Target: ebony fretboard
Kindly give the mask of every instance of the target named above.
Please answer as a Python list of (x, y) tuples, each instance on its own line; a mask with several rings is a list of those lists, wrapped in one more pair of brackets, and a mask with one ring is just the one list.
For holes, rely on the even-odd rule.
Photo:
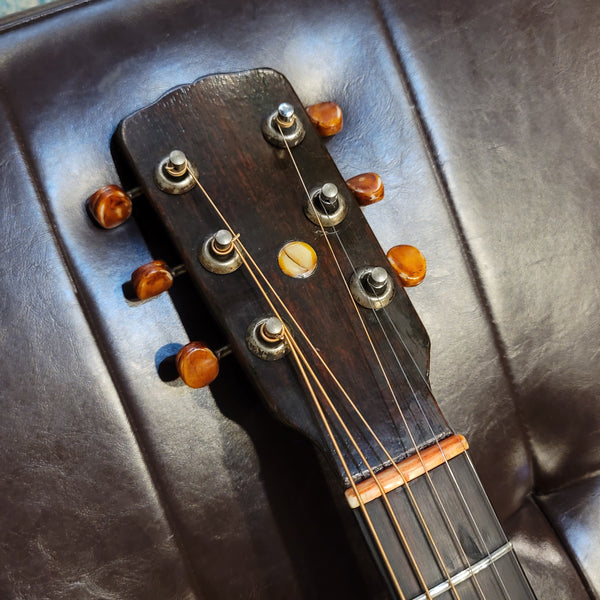
[[(533, 600), (535, 596), (524, 576), (511, 545), (503, 532), (466, 454), (462, 454), (409, 483), (414, 502), (403, 485), (388, 494), (388, 499), (399, 520), (410, 550), (404, 549), (381, 497), (367, 503), (366, 508), (392, 567), (406, 600), (426, 600), (430, 597), (443, 600)], [(368, 531), (360, 510), (355, 510), (366, 537), (374, 549), (372, 536)], [(391, 579), (382, 563), (380, 553), (374, 550), (377, 560), (386, 579)], [(414, 506), (415, 501), (422, 516), (422, 520)], [(431, 539), (423, 525), (423, 520), (431, 534)], [(417, 568), (426, 584), (419, 580)], [(409, 552), (413, 554), (414, 562), (409, 556)]]

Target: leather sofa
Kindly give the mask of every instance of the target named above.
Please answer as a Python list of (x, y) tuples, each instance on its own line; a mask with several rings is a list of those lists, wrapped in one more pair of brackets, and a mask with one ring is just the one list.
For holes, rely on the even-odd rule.
[(170, 293), (146, 303), (128, 302), (122, 290), (134, 268), (154, 258), (174, 259), (149, 209), (139, 202), (132, 219), (118, 229), (103, 232), (88, 219), (84, 200), (106, 183), (124, 183), (112, 137), (119, 121), (172, 88), (210, 73), (268, 66), (284, 72), (305, 104), (332, 99), (344, 108), (345, 129), (327, 144), (344, 177), (374, 169), (384, 180), (387, 198), (364, 211), (384, 250), (400, 242), (418, 246), (429, 261), (426, 280), (408, 293), (431, 337), (431, 386), (448, 421), (470, 441), (472, 460), (539, 599), (600, 598), (600, 370), (598, 366), (600, 331), (600, 134), (600, 55), (596, 49), (600, 7), (589, 0), (566, 2), (379, 1), (218, 3), (193, 0), (64, 1), (0, 24), (1, 311), (2, 329), (0, 452), (2, 457), (0, 597), (10, 599), (389, 598), (348, 510), (323, 471), (312, 445), (269, 415), (234, 360), (223, 360), (221, 375), (209, 389), (195, 390), (160, 378), (156, 366), (180, 344), (199, 337), (217, 348), (224, 336), (198, 304), (196, 293), (184, 277)]

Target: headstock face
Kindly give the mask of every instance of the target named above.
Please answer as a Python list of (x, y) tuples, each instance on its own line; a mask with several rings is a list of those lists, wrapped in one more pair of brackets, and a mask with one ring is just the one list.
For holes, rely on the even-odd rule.
[[(156, 185), (155, 169), (174, 148), (184, 151), (197, 177), (296, 320), (347, 391), (395, 461), (414, 453), (414, 440), (421, 448), (450, 433), (434, 402), (426, 381), (429, 345), (427, 335), (360, 210), (287, 80), (274, 70), (262, 69), (233, 74), (210, 76), (170, 92), (154, 104), (123, 120), (117, 136), (147, 196), (179, 251), (191, 279), (228, 336), (235, 355), (262, 394), (268, 406), (281, 419), (304, 433), (333, 458), (344, 481), (348, 479), (291, 356), (267, 361), (248, 350), (247, 330), (256, 319), (273, 314), (244, 265), (229, 274), (216, 274), (206, 269), (199, 258), (205, 240), (225, 225), (196, 184), (183, 194), (167, 194)], [(329, 183), (335, 184), (347, 202), (347, 216), (327, 237), (305, 214), (306, 194), (286, 148), (275, 147), (263, 136), (263, 122), (283, 101), (292, 104), (306, 131), (303, 141), (290, 150), (309, 191)], [(392, 276), (393, 298), (388, 306), (378, 311), (359, 307), (394, 393), (394, 398), (368, 341), (345, 283), (352, 277), (354, 267), (381, 266)], [(381, 466), (388, 461), (305, 342), (292, 319), (282, 312), (283, 318), (371, 465)], [(291, 241), (301, 241), (314, 249), (318, 264), (313, 274), (303, 278), (290, 277), (281, 270), (278, 258), (283, 247)], [(326, 402), (324, 408), (353, 478), (362, 478), (368, 472)], [(324, 237), (328, 238), (344, 276), (343, 280)], [(412, 431), (408, 434), (396, 400)], [(346, 248), (351, 264), (339, 243)]]

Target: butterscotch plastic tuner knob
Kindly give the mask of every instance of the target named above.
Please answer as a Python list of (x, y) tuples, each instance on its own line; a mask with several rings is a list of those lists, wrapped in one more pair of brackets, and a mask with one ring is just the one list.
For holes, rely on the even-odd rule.
[(217, 356), (203, 342), (191, 342), (181, 348), (176, 356), (176, 368), (181, 378), (189, 387), (196, 388), (204, 387), (210, 384), (217, 376), (219, 372), (219, 364)]
[(378, 174), (371, 172), (358, 175), (347, 180), (346, 184), (355, 197), (360, 206), (367, 206), (376, 203), (383, 199), (384, 195), (384, 187), (381, 178)]
[(391, 248), (387, 253), (387, 257), (390, 264), (399, 277), (402, 283), (406, 287), (413, 287), (420, 284), (424, 279), (426, 272), (426, 260), (420, 251), (413, 246), (407, 245), (399, 245)]
[(141, 301), (158, 295), (166, 291), (171, 288), (174, 279), (173, 272), (163, 260), (156, 260), (138, 267), (132, 274), (131, 282), (136, 295)]
[(327, 137), (332, 136), (340, 132), (343, 127), (343, 114), (341, 108), (335, 102), (322, 102), (306, 107), (307, 113), (313, 125), (321, 137)]
[(132, 210), (132, 205), (131, 198), (125, 193), (121, 187), (113, 184), (102, 187), (96, 191), (88, 200), (88, 206), (90, 214), (100, 226), (106, 229), (111, 229), (116, 227), (124, 222), (131, 216)]

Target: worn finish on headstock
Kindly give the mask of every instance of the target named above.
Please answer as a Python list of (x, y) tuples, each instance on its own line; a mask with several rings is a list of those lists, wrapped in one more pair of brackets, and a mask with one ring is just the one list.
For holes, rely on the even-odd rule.
[[(235, 74), (211, 76), (176, 90), (123, 121), (118, 137), (149, 199), (171, 235), (191, 277), (229, 337), (233, 351), (277, 416), (300, 430), (331, 455), (335, 454), (290, 358), (267, 362), (248, 351), (245, 339), (250, 322), (271, 312), (244, 267), (226, 276), (209, 272), (198, 262), (198, 253), (207, 237), (224, 226), (198, 188), (174, 197), (157, 189), (153, 173), (158, 162), (174, 148), (182, 149), (197, 169), (199, 179), (324, 358), (346, 388), (395, 460), (413, 454), (414, 448), (361, 327), (321, 231), (304, 214), (305, 195), (286, 150), (267, 144), (261, 132), (262, 121), (282, 102), (291, 102), (306, 128), (306, 137), (292, 152), (309, 189), (334, 182), (349, 203), (348, 215), (336, 232), (349, 250), (355, 267), (370, 265), (391, 268), (357, 205), (285, 77), (271, 70), (257, 70)], [(396, 399), (412, 425), (411, 432), (420, 448), (428, 445), (435, 439), (451, 434), (433, 399), (426, 382), (429, 340), (406, 295), (395, 279), (395, 295), (383, 314), (361, 309), (391, 381)], [(297, 279), (285, 275), (277, 265), (280, 248), (293, 239), (307, 243), (317, 252), (318, 266), (313, 276)], [(388, 461), (365, 434), (363, 424), (330, 382), (325, 385), (372, 465), (378, 468)], [(342, 451), (356, 480), (365, 476), (366, 469), (350, 444), (342, 443)], [(335, 251), (347, 280), (353, 269), (338, 247)], [(329, 381), (321, 365), (314, 361), (314, 368), (324, 381)], [(329, 408), (325, 408), (337, 433), (341, 432)], [(300, 334), (292, 327), (294, 338), (303, 346)], [(341, 478), (347, 479), (336, 458)], [(385, 334), (379, 326), (378, 319), (385, 323)], [(337, 237), (328, 235), (335, 248)], [(386, 344), (386, 334), (391, 340), (391, 347)]]

